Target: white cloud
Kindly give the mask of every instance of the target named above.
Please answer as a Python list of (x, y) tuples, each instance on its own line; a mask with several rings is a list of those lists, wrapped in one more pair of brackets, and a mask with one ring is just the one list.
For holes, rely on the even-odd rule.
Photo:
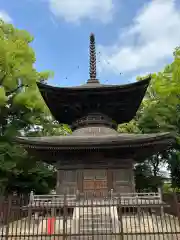
[(101, 53), (100, 70), (104, 72), (104, 70), (116, 73), (122, 72), (125, 73), (138, 73), (150, 71), (156, 71), (163, 66), (172, 55), (174, 48), (180, 45), (180, 9), (177, 8), (175, 0), (153, 0), (144, 6), (138, 14), (133, 20), (132, 24), (121, 32), (120, 36), (116, 43), (111, 46), (99, 46)]
[(1, 18), (4, 22), (11, 23), (12, 21), (12, 19), (6, 11), (2, 10), (0, 10), (0, 20)]
[(86, 19), (93, 19), (98, 20), (105, 23), (109, 21), (111, 21), (114, 10), (114, 1), (116, 0), (49, 0), (50, 8), (53, 14), (64, 19), (65, 21), (79, 23), (81, 20)]

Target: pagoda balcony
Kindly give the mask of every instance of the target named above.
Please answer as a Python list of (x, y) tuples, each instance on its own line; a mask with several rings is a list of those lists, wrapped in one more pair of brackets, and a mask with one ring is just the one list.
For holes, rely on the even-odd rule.
[(74, 122), (73, 123), (71, 126), (72, 130), (77, 130), (75, 129), (83, 128), (89, 126), (98, 126), (105, 127), (105, 126), (110, 128), (117, 129), (117, 123), (115, 123), (112, 119), (105, 115), (100, 113), (91, 113), (79, 119)]

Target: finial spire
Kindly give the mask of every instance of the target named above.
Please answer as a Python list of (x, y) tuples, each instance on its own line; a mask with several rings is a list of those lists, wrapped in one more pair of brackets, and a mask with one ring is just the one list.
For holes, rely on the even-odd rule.
[(89, 70), (90, 80), (89, 78), (88, 83), (99, 83), (99, 82), (96, 78), (96, 54), (95, 41), (95, 37), (93, 33), (91, 33), (90, 38), (90, 44), (89, 51), (90, 57), (89, 61), (90, 61)]

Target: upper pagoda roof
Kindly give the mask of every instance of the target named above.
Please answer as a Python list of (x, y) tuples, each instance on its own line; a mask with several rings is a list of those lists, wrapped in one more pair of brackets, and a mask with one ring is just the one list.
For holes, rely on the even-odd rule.
[(54, 87), (39, 83), (38, 86), (42, 96), (55, 119), (61, 123), (65, 123), (70, 125), (77, 120), (87, 115), (92, 111), (97, 111), (109, 117), (119, 124), (121, 123), (128, 122), (133, 119), (140, 105), (145, 93), (149, 83), (150, 78), (135, 83), (124, 85), (106, 85), (104, 86), (99, 84), (99, 86), (97, 85), (87, 83), (87, 84), (82, 86), (69, 88)]
[(81, 118), (86, 116), (92, 112), (99, 112), (107, 116), (119, 124), (121, 123), (128, 122), (134, 117), (139, 107), (144, 96), (150, 81), (151, 75), (145, 79), (138, 82), (133, 83), (124, 85), (106, 85), (100, 84), (99, 80), (96, 77), (96, 60), (95, 43), (95, 39), (93, 34), (91, 34), (90, 39), (90, 77), (86, 84), (80, 86), (70, 87), (57, 87), (51, 86), (41, 83), (37, 84), (41, 94), (43, 98), (55, 119), (61, 123), (65, 123), (70, 125), (74, 122)]

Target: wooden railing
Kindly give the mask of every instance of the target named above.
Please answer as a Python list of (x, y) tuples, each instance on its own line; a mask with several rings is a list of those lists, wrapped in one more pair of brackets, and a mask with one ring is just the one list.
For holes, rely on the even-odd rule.
[(78, 196), (74, 194), (60, 195), (55, 194), (41, 195), (34, 195), (31, 191), (30, 198), (30, 204), (37, 203), (35, 202), (53, 203), (68, 201), (75, 201), (77, 197)]
[(150, 192), (148, 193), (130, 193), (120, 194), (121, 198), (128, 199), (133, 198), (148, 199), (157, 199), (161, 200), (161, 194), (157, 192)]
[[(108, 195), (109, 196), (101, 196), (102, 199), (121, 199), (121, 203), (129, 202), (130, 201), (133, 203), (138, 203), (139, 201), (143, 201), (143, 202), (148, 204), (148, 202), (151, 203), (152, 201), (158, 203), (162, 202), (162, 198), (160, 192), (139, 193), (125, 193), (119, 194), (115, 193), (111, 190)], [(32, 191), (30, 195), (30, 204), (32, 204), (38, 202), (45, 203), (49, 203), (53, 204), (54, 203), (71, 202), (75, 202), (79, 200), (80, 199), (88, 199), (88, 195), (87, 197), (86, 194), (82, 194), (82, 195), (77, 192), (77, 194), (72, 194), (60, 195), (56, 194), (40, 195), (34, 195)]]

